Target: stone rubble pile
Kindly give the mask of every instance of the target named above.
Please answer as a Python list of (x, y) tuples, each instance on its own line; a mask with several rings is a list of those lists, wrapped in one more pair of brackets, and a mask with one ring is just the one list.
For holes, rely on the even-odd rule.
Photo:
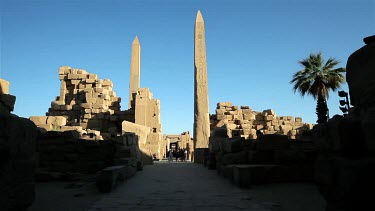
[(68, 66), (61, 66), (58, 71), (61, 83), (60, 90), (60, 95), (56, 97), (56, 100), (51, 102), (51, 106), (45, 116), (33, 116), (29, 118), (44, 132), (49, 131), (62, 131), (75, 130), (80, 133), (80, 138), (98, 140), (109, 139), (121, 134), (121, 122), (125, 120), (129, 115), (127, 111), (120, 111), (120, 106), (121, 98), (117, 97), (113, 89), (113, 83), (108, 79), (99, 79), (97, 75), (88, 73), (86, 70), (72, 68)]
[(312, 129), (313, 125), (311, 124), (303, 123), (301, 117), (283, 116), (277, 116), (273, 110), (269, 109), (265, 110), (262, 112), (253, 111), (249, 106), (233, 106), (231, 102), (219, 102), (217, 105), (216, 114), (211, 115), (211, 130), (218, 127), (222, 127), (226, 128), (228, 137), (243, 137), (246, 139), (256, 139), (258, 134), (276, 134), (287, 135), (291, 139), (295, 139), (303, 135), (303, 131)]
[(120, 111), (120, 106), (121, 98), (117, 97), (115, 92), (113, 90), (113, 83), (108, 79), (99, 79), (96, 74), (91, 74), (84, 70), (76, 69), (67, 66), (63, 66), (58, 70), (60, 82), (61, 80), (60, 95), (56, 99), (56, 101), (52, 101), (51, 107), (47, 113), (47, 116), (63, 116), (67, 118), (67, 126), (80, 126), (84, 129), (87, 128), (107, 132), (108, 128), (117, 127), (118, 115)]

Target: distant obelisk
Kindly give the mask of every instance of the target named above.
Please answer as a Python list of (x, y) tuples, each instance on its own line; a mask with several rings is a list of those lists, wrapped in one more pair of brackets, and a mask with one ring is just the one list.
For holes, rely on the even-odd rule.
[(129, 96), (128, 109), (132, 108), (132, 103), (134, 99), (133, 98), (133, 93), (136, 93), (137, 91), (140, 87), (140, 54), (141, 50), (140, 43), (137, 36), (136, 36), (132, 44), (131, 60), (130, 73), (130, 77)]
[(205, 36), (204, 21), (202, 15), (199, 10), (196, 17), (195, 28), (195, 36), (194, 43), (195, 41), (194, 54), (195, 77), (194, 90), (194, 145), (195, 151), (194, 156), (195, 162), (202, 163), (203, 150), (205, 150), (201, 148), (208, 148), (210, 132), (209, 110), (207, 73), (206, 54)]

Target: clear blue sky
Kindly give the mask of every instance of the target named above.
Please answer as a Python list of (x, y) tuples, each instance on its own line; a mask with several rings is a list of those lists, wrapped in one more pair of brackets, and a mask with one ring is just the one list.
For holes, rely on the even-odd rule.
[[(131, 1), (97, 0), (64, 1), (58, 0), (0, 0), (1, 20), (1, 44), (0, 77), (11, 82), (10, 93), (17, 96), (15, 114), (25, 117), (45, 114), (51, 102), (59, 93), (58, 67), (64, 65), (83, 69), (98, 74), (100, 78), (110, 78), (114, 83), (114, 89), (123, 100), (122, 108), (127, 109), (131, 44), (137, 34), (142, 45), (141, 64), (141, 87), (148, 87), (161, 102), (161, 118), (163, 126), (163, 133), (179, 133), (193, 128), (193, 73), (194, 24), (197, 10), (200, 9), (205, 20), (209, 89), (210, 112), (214, 114), (217, 101), (231, 101), (235, 105), (248, 105), (254, 110), (260, 111), (270, 108), (274, 109), (277, 115), (301, 116), (304, 122), (315, 123), (316, 119), (315, 109), (316, 103), (310, 95), (302, 98), (298, 93), (294, 94), (290, 82), (293, 73), (301, 69), (297, 61), (322, 50), (324, 58), (333, 57), (341, 61), (340, 66), (345, 67), (348, 56), (353, 52), (364, 45), (362, 39), (367, 36), (375, 34), (375, 4), (373, 0), (324, 0), (312, 1), (290, 0), (286, 1), (276, 0), (226, 0), (199, 1), (195, 0), (135, 0)], [(328, 104), (331, 116), (340, 113), (337, 94), (332, 92)], [(347, 90), (346, 84), (342, 89)]]

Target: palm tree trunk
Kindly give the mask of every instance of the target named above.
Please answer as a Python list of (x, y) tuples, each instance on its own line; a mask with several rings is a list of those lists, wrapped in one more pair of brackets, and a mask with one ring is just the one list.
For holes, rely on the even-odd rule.
[(328, 118), (328, 109), (326, 101), (324, 97), (320, 96), (318, 96), (316, 111), (317, 116), (318, 118), (317, 122), (318, 124), (327, 122)]

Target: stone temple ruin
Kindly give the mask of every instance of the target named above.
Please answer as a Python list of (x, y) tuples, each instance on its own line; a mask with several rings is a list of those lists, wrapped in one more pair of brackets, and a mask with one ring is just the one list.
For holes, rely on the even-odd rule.
[(194, 145), (192, 137), (190, 136), (190, 132), (188, 131), (182, 133), (177, 135), (175, 134), (167, 134), (163, 135), (164, 142), (167, 147), (167, 151), (171, 149), (171, 150), (175, 150), (179, 148), (187, 149), (187, 154), (188, 152), (187, 159), (192, 160), (194, 160), (193, 153), (194, 155)]
[[(136, 135), (138, 151), (140, 151), (133, 156), (137, 157), (139, 165), (147, 165), (152, 164), (152, 155), (156, 154), (156, 156), (161, 157), (165, 154), (165, 145), (162, 135), (162, 128), (160, 120), (160, 101), (154, 98), (148, 88), (140, 88), (138, 83), (135, 88), (131, 83), (132, 91), (130, 102), (131, 107), (127, 110), (121, 110), (121, 98), (117, 96), (112, 82), (108, 79), (100, 79), (98, 75), (89, 73), (85, 70), (72, 68), (68, 66), (63, 66), (58, 69), (59, 79), (61, 83), (60, 90), (60, 94), (55, 100), (51, 102), (51, 106), (45, 116), (32, 116), (30, 118), (41, 131), (49, 139), (50, 131), (59, 132), (70, 131), (71, 136), (79, 140), (88, 140), (92, 141), (109, 140), (118, 140), (125, 137), (126, 133), (133, 133)], [(53, 166), (65, 159), (63, 156), (56, 158), (56, 154), (51, 157), (46, 153), (42, 153), (41, 160), (44, 167), (48, 167), (56, 170)], [(137, 42), (132, 42), (140, 47), (138, 39), (136, 38)], [(138, 78), (139, 81), (139, 74), (135, 74)], [(104, 163), (100, 167), (106, 166)], [(134, 68), (133, 64), (130, 68)]]
[(203, 18), (198, 11), (196, 25), (199, 39), (195, 40), (200, 55), (195, 62), (196, 79), (195, 90), (195, 123), (194, 140), (188, 131), (178, 135), (162, 135), (162, 126), (160, 122), (160, 101), (154, 98), (149, 89), (140, 87), (140, 44), (137, 37), (133, 41), (128, 109), (121, 110), (121, 98), (116, 95), (113, 84), (109, 79), (103, 79), (84, 70), (63, 66), (59, 68), (60, 93), (52, 103), (45, 116), (33, 116), (28, 120), (12, 114), (16, 97), (9, 94), (9, 82), (0, 78), (0, 153), (1, 161), (0, 188), (0, 206), (6, 210), (24, 210), (34, 201), (34, 176), (39, 181), (48, 181), (56, 179), (73, 180), (80, 175), (74, 173), (97, 173), (96, 184), (100, 192), (110, 192), (119, 180), (124, 180), (132, 176), (145, 165), (152, 164), (153, 154), (162, 159), (173, 145), (189, 149), (189, 157), (203, 163), (210, 169), (216, 169), (219, 174), (232, 180), (240, 187), (279, 182), (315, 182), (327, 203), (327, 210), (365, 210), (373, 204), (371, 192), (375, 187), (374, 177), (375, 153), (373, 126), (375, 126), (374, 85), (375, 51), (375, 35), (364, 39), (366, 45), (352, 54), (347, 61), (347, 80), (353, 108), (347, 116), (336, 115), (326, 123), (315, 125), (303, 123), (301, 117), (277, 116), (274, 110), (254, 111), (248, 106), (234, 106), (229, 102), (218, 102), (215, 114), (209, 115), (208, 108), (207, 72), (206, 68)]

